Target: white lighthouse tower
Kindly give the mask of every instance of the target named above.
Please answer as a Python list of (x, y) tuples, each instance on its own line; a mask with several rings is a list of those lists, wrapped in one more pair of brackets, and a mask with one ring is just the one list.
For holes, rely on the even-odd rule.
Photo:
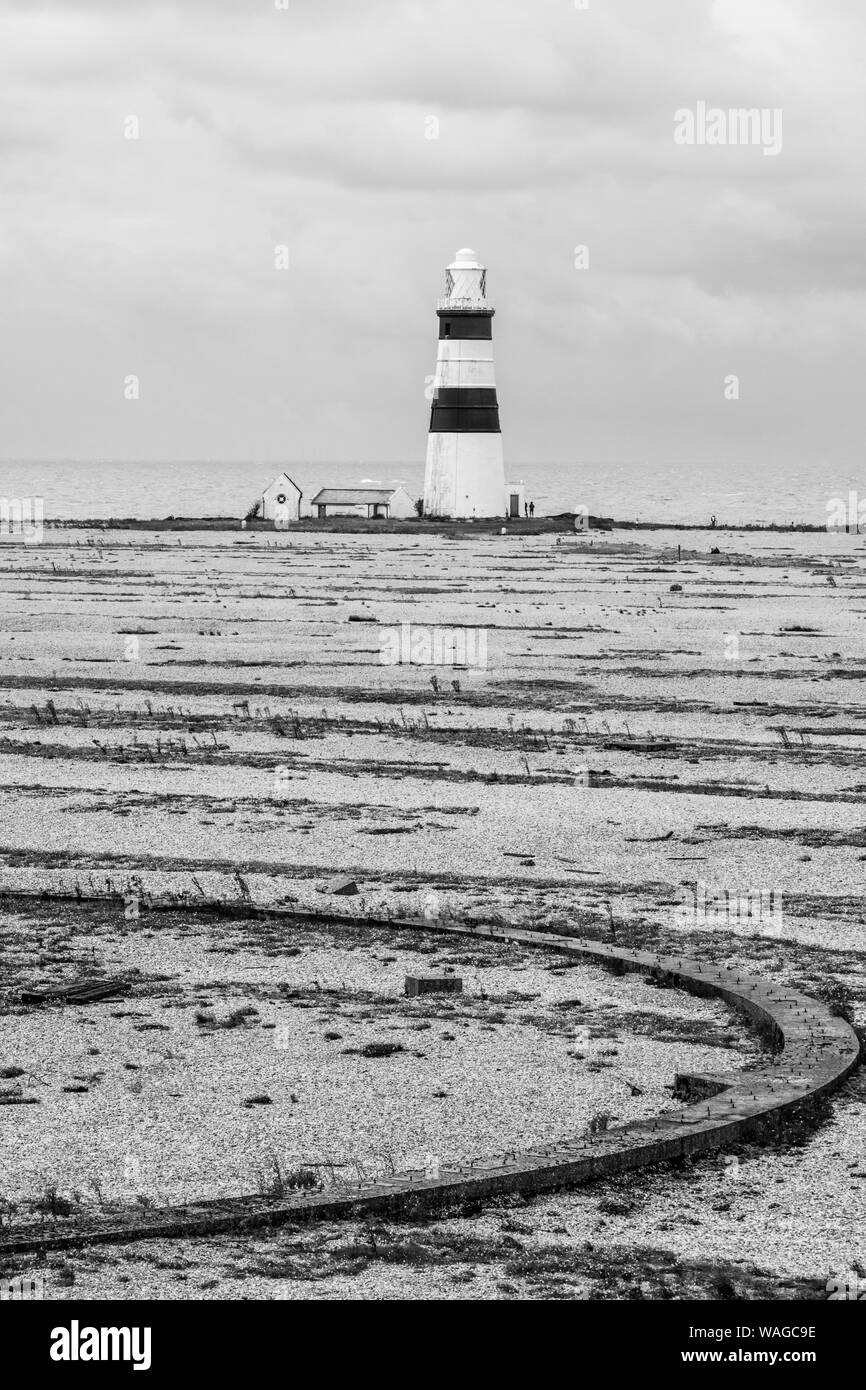
[(502, 516), (505, 508), (505, 479), (492, 347), (492, 320), (494, 311), (486, 299), (486, 268), (478, 262), (474, 250), (463, 248), (446, 270), (446, 295), (438, 301), (439, 342), (427, 452), (424, 495), (424, 515), (457, 518)]

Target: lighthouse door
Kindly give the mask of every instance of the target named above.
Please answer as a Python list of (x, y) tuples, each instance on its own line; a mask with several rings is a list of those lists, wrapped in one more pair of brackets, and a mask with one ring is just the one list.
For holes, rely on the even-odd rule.
[(509, 496), (509, 511), (510, 517), (514, 518), (519, 517), (519, 507), (520, 499), (518, 493), (511, 493)]

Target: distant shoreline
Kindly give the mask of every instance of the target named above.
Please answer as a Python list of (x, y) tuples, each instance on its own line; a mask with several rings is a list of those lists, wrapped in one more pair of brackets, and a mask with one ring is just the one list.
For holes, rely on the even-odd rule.
[[(229, 516), (144, 518), (46, 519), (44, 528), (54, 530), (76, 529), (168, 531), (172, 532), (231, 531), (285, 535), (297, 532), (466, 536), (474, 534), (498, 534), (504, 529), (508, 534), (533, 535), (553, 533), (584, 536), (587, 531), (575, 532), (573, 513), (562, 513), (554, 516), (529, 518), (486, 518), (473, 521), (418, 519), (392, 520), (349, 517), (332, 517), (323, 520), (308, 518), (293, 523), (284, 531), (276, 531), (272, 523), (256, 519), (242, 523), (240, 518)], [(620, 520), (616, 518), (589, 516), (589, 532), (632, 531), (706, 531), (746, 533), (827, 533), (826, 525), (807, 523), (753, 523), (697, 522)]]

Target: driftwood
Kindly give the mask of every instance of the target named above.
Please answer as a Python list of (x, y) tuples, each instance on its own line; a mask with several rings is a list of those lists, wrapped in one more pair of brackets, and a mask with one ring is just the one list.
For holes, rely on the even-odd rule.
[(61, 1002), (75, 1004), (85, 1004), (115, 997), (128, 989), (128, 982), (123, 976), (112, 978), (86, 979), (75, 982), (23, 990), (20, 995), (23, 1004), (39, 1004), (53, 1002)]

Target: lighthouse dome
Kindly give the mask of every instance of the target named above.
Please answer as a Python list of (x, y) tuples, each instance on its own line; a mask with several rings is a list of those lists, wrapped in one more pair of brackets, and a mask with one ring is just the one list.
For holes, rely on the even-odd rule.
[(446, 307), (452, 309), (480, 309), (489, 307), (486, 303), (486, 269), (476, 258), (476, 253), (470, 248), (462, 248), (457, 251), (455, 260), (446, 268), (446, 295), (444, 300), (440, 302), (439, 308)]

